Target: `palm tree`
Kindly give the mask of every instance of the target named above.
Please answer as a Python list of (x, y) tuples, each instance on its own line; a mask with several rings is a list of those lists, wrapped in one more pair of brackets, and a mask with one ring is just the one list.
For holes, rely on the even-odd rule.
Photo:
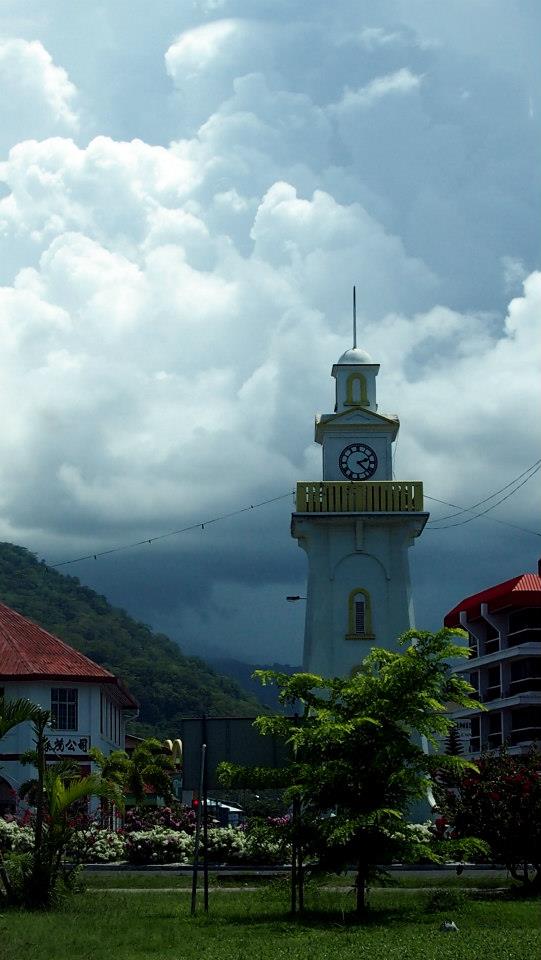
[(90, 752), (93, 760), (99, 766), (102, 778), (107, 781), (120, 787), (125, 793), (134, 797), (136, 804), (142, 804), (146, 796), (145, 787), (149, 786), (155, 790), (156, 794), (168, 801), (172, 798), (171, 778), (175, 768), (171, 755), (166, 752), (162, 743), (155, 738), (149, 738), (137, 745), (130, 758), (126, 752), (120, 750), (114, 751), (107, 757), (97, 748), (92, 748)]
[[(51, 902), (62, 868), (62, 859), (73, 830), (71, 823), (71, 814), (79, 802), (93, 796), (104, 796), (113, 801), (119, 808), (123, 809), (123, 797), (118, 785), (105, 780), (97, 774), (80, 778), (73, 769), (61, 764), (48, 767), (46, 761), (47, 740), (46, 728), (50, 721), (50, 713), (27, 700), (20, 699), (7, 701), (0, 697), (0, 739), (18, 724), (29, 720), (33, 723), (35, 748), (33, 758), (37, 771), (37, 777), (31, 784), (36, 810), (33, 854), (26, 878), (25, 901), (30, 906), (46, 906)], [(13, 888), (0, 853), (0, 874), (9, 900), (14, 898)]]
[(52, 766), (44, 769), (43, 782), (43, 798), (44, 820), (40, 845), (35, 846), (32, 868), (27, 889), (27, 905), (32, 906), (48, 906), (53, 898), (63, 867), (63, 857), (74, 830), (72, 822), (73, 812), (81, 802), (92, 796), (103, 796), (114, 802), (119, 808), (123, 810), (123, 799), (119, 786), (105, 781), (98, 773), (83, 777), (75, 777), (72, 772)]
[(33, 721), (39, 712), (40, 708), (27, 699), (20, 698), (7, 701), (4, 697), (0, 697), (0, 740), (13, 728), (19, 724), (28, 721)]

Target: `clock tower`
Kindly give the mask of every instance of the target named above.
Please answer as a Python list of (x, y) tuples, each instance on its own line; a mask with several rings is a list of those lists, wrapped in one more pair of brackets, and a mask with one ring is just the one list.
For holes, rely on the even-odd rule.
[(296, 510), (292, 517), (292, 534), (309, 558), (303, 670), (325, 676), (347, 676), (375, 645), (396, 650), (396, 637), (414, 625), (409, 569), (408, 551), (424, 528), (429, 515), (423, 511), (423, 494), (421, 482), (392, 480), (392, 445), (400, 428), (397, 416), (380, 412), (376, 400), (376, 379), (380, 366), (364, 351), (355, 346), (345, 352), (331, 370), (336, 383), (335, 412), (316, 417), (315, 438), (323, 450), (323, 480), (297, 483)]

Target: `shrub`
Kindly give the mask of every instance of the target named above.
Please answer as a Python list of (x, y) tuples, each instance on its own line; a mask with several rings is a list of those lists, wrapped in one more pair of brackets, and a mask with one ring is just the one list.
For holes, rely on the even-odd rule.
[(0, 851), (7, 852), (24, 853), (29, 852), (33, 849), (34, 833), (32, 827), (20, 826), (14, 821), (6, 821), (0, 817)]
[(190, 833), (194, 832), (196, 816), (193, 810), (179, 803), (165, 807), (154, 809), (135, 808), (126, 812), (124, 827), (125, 833), (145, 831), (158, 827)]
[(257, 820), (251, 822), (248, 827), (246, 833), (245, 860), (250, 863), (257, 864), (272, 864), (288, 862), (291, 856), (291, 850), (289, 837), (290, 829), (290, 818), (269, 818), (265, 821)]
[(160, 827), (156, 827), (151, 830), (145, 831), (134, 831), (126, 835), (125, 848), (126, 857), (130, 863), (139, 864), (160, 863), (170, 863), (189, 864), (193, 858), (194, 841), (191, 835), (176, 830), (172, 830)]
[(86, 829), (78, 830), (72, 835), (66, 850), (66, 859), (81, 863), (104, 863), (117, 861), (125, 859), (126, 842), (124, 837), (118, 833), (101, 828), (94, 823)]
[(223, 828), (212, 828), (208, 830), (208, 856), (209, 860), (215, 862), (232, 864), (245, 862), (246, 856), (246, 835), (242, 829), (233, 827), (227, 827)]

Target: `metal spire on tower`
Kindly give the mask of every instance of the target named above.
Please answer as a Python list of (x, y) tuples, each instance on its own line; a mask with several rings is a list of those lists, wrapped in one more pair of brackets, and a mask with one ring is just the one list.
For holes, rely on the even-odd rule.
[(353, 289), (353, 348), (355, 349), (357, 346), (357, 335), (356, 312), (356, 288), (354, 284)]

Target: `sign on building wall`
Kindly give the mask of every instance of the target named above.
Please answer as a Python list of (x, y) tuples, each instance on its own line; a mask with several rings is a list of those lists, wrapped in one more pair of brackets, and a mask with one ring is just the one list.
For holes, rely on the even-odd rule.
[(53, 733), (46, 739), (46, 751), (52, 753), (66, 755), (72, 754), (87, 753), (91, 745), (91, 737), (87, 735), (81, 735), (77, 734), (69, 735), (60, 735)]

